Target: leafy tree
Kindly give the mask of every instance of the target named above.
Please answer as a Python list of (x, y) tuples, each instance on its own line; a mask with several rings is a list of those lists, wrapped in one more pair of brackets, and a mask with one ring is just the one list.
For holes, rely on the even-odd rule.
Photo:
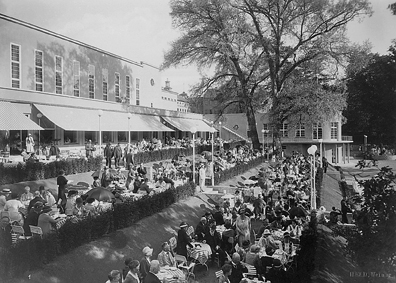
[[(243, 104), (254, 148), (259, 148), (258, 137), (254, 113), (266, 107), (274, 107), (273, 115), (284, 101), (281, 95), (287, 86), (286, 82), (291, 78), (295, 70), (314, 60), (324, 66), (341, 62), (345, 53), (347, 40), (345, 34), (345, 27), (347, 23), (362, 15), (371, 14), (368, 0), (347, 0), (334, 2), (325, 0), (203, 0), (171, 0), (171, 14), (175, 26), (183, 32), (182, 36), (172, 44), (171, 50), (165, 54), (164, 67), (195, 63), (201, 68), (213, 68), (213, 75), (203, 80), (194, 91), (199, 92), (214, 86), (223, 95), (219, 97), (224, 107), (234, 103)], [(278, 119), (274, 124), (282, 124)], [(311, 99), (308, 103), (319, 100)], [(273, 116), (279, 119), (279, 114)], [(288, 87), (296, 85), (292, 83)], [(290, 91), (289, 96), (294, 92)]]
[(393, 14), (394, 15), (396, 15), (396, 2), (394, 3), (389, 5), (388, 7), (391, 11)]
[[(219, 92), (217, 96), (224, 108), (236, 103), (242, 105), (249, 125), (256, 124), (254, 112), (265, 99), (265, 92), (262, 85), (267, 76), (264, 52), (256, 47), (252, 28), (246, 21), (244, 13), (230, 6), (228, 0), (216, 0), (212, 1), (202, 0), (198, 1), (188, 0), (172, 0), (171, 5), (171, 15), (175, 26), (183, 31), (183, 35), (173, 43), (170, 51), (165, 54), (164, 68), (185, 64), (196, 63), (199, 68), (213, 68), (213, 74), (209, 77), (203, 78), (200, 84), (196, 86), (195, 93), (201, 93), (211, 88), (215, 88)], [(250, 138), (257, 149), (259, 143), (257, 133)]]
[(347, 108), (344, 114), (347, 119), (347, 123), (343, 130), (347, 133), (359, 137), (363, 137), (363, 135), (368, 135), (373, 143), (379, 144), (381, 143), (394, 145), (396, 142), (396, 135), (395, 131), (396, 125), (396, 115), (394, 110), (396, 106), (396, 44), (390, 50), (389, 54), (383, 56), (373, 55), (367, 66), (354, 74), (349, 79), (347, 85), (348, 89)]
[[(358, 181), (363, 188), (363, 193), (361, 201), (361, 208), (357, 216), (357, 233), (352, 237), (348, 237), (348, 246), (353, 252), (355, 260), (363, 267), (368, 270), (383, 274), (396, 276), (396, 196), (395, 184), (396, 176), (389, 167), (382, 167), (377, 175), (368, 180)], [(367, 167), (364, 161), (357, 165), (361, 168)]]

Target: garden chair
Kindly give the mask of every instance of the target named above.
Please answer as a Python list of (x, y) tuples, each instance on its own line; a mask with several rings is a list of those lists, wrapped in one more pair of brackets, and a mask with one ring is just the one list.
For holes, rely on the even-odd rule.
[(32, 237), (30, 236), (25, 236), (25, 232), (22, 226), (16, 225), (11, 225), (11, 230), (12, 228), (11, 232), (17, 235), (17, 239), (22, 240), (30, 239)]
[(41, 227), (30, 225), (29, 226), (30, 230), (32, 234), (32, 236), (36, 236), (34, 235), (40, 236), (41, 239), (43, 234)]
[(191, 262), (189, 265), (185, 256), (175, 254), (175, 260), (179, 269), (181, 269), (186, 275), (186, 280), (187, 282), (190, 277), (194, 277), (195, 280), (194, 268), (195, 266), (195, 262)]

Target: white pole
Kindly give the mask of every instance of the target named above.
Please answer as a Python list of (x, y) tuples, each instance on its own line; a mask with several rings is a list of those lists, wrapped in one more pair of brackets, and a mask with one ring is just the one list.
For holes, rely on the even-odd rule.
[(313, 208), (316, 209), (316, 190), (315, 185), (316, 187), (315, 180), (316, 175), (315, 172), (315, 155), (313, 155)]
[(99, 122), (99, 155), (101, 155), (102, 137), (101, 136), (101, 117), (103, 113), (103, 110), (98, 110)]
[(192, 133), (193, 141), (193, 162), (192, 160), (193, 166), (193, 182), (195, 186), (195, 132)]
[(211, 183), (212, 181), (212, 188), (214, 185), (214, 131), (212, 127), (212, 149), (211, 147), (212, 151), (212, 174), (211, 179), (212, 177)]

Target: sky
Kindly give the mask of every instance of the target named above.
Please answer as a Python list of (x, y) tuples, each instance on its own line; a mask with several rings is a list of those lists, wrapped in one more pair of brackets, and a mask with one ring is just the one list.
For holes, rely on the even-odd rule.
[[(172, 20), (169, 14), (170, 12), (169, 0), (34, 0), (0, 0), (0, 13), (13, 17), (97, 47), (138, 62), (142, 61), (158, 67), (162, 64), (165, 51), (170, 50), (170, 43), (178, 38), (180, 34), (178, 30), (172, 28)], [(348, 25), (348, 34), (351, 41), (361, 43), (368, 39), (373, 46), (372, 51), (381, 54), (385, 54), (391, 44), (392, 39), (396, 39), (396, 19), (387, 8), (389, 4), (396, 0), (371, 0), (374, 13), (372, 17), (366, 18), (360, 22), (354, 22)], [(162, 86), (165, 86), (165, 81), (169, 79), (172, 89), (180, 93), (184, 91), (188, 93), (190, 88), (200, 80), (200, 75), (194, 66), (169, 69), (162, 72)]]

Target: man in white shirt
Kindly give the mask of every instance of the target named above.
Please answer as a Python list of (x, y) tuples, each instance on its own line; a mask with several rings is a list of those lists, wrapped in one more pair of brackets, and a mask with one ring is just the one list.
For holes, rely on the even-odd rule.
[(160, 264), (160, 266), (165, 266), (176, 267), (176, 262), (174, 256), (170, 250), (170, 246), (168, 242), (164, 242), (161, 247), (162, 247), (162, 251), (160, 252), (158, 256), (158, 260)]
[(25, 206), (29, 205), (30, 199), (31, 201), (34, 197), (32, 193), (30, 191), (30, 187), (28, 186), (27, 185), (24, 189), (25, 192), (21, 195), (20, 200)]

